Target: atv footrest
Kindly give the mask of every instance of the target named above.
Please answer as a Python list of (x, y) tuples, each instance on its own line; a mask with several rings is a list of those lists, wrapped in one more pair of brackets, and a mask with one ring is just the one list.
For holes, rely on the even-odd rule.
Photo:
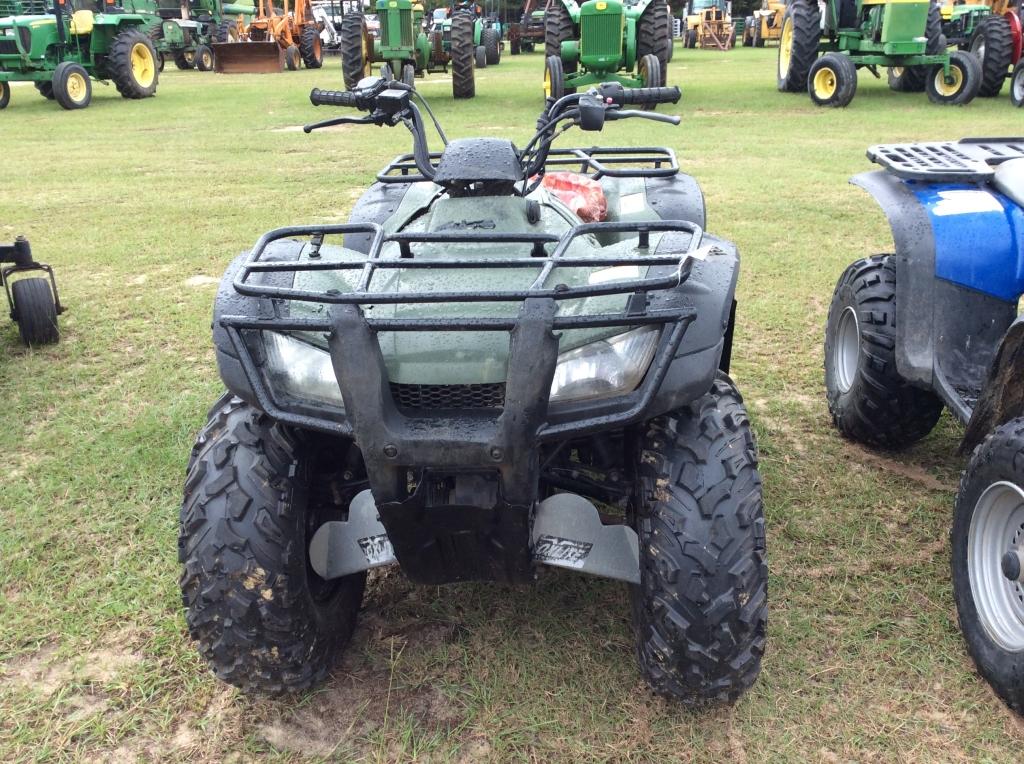
[(870, 147), (866, 155), (871, 161), (884, 167), (892, 174), (903, 179), (933, 182), (980, 182), (988, 180), (993, 176), (997, 165), (1010, 159), (1024, 157), (1024, 138), (969, 138), (956, 142), (931, 142), (900, 144), (883, 144)]

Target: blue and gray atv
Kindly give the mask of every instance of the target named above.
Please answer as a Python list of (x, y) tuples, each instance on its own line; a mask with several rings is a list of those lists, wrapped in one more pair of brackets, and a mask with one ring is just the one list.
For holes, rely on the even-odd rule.
[(825, 377), (829, 409), (836, 427), (845, 437), (886, 450), (908, 446), (928, 434), (945, 408), (966, 427), (960, 452), (973, 452), (960, 484), (951, 533), (953, 586), (960, 622), (969, 651), (981, 673), (1013, 710), (1024, 711), (1024, 319), (1018, 319), (1018, 302), (1024, 290), (1024, 139), (965, 139), (958, 142), (882, 145), (869, 148), (868, 158), (885, 169), (857, 176), (851, 181), (871, 193), (884, 209), (892, 229), (896, 252), (862, 259), (848, 267), (838, 282), (829, 311), (825, 343)]
[(741, 397), (728, 376), (739, 262), (735, 246), (704, 232), (704, 202), (697, 182), (682, 173), (670, 148), (552, 149), (552, 141), (572, 126), (596, 132), (612, 121), (643, 118), (678, 125), (679, 118), (631, 109), (631, 105), (678, 102), (678, 88), (626, 89), (615, 83), (549, 100), (526, 147), (495, 138), (447, 140), (441, 153), (428, 150), (423, 115), (427, 103), (406, 84), (367, 77), (351, 92), (312, 91), (312, 103), (360, 111), (306, 129), (345, 123), (409, 128), (414, 152), (394, 159), (356, 204), (348, 223), (290, 227), (269, 232), (227, 269), (214, 307), (214, 344), (226, 394), (214, 407), (192, 453), (181, 516), (182, 589), (190, 632), (218, 676), (247, 690), (303, 690), (323, 678), (354, 629), (368, 569), (397, 564), (410, 581), (431, 585), (477, 580), (530, 584), (544, 565), (628, 583), (639, 667), (654, 691), (694, 705), (735, 700), (757, 679), (766, 636), (767, 588), (764, 517), (756, 444)]

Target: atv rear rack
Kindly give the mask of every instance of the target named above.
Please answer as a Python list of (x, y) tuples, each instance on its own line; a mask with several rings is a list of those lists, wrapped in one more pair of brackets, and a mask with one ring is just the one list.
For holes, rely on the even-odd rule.
[[(664, 147), (594, 147), (584, 148), (553, 149), (549, 151), (544, 170), (570, 169), (589, 176), (596, 180), (606, 176), (619, 178), (642, 177), (660, 178), (673, 176), (678, 173), (679, 167), (674, 151)], [(412, 153), (398, 156), (377, 174), (377, 181), (384, 183), (410, 183), (427, 181), (416, 166)], [(431, 162), (436, 163), (441, 159), (441, 153), (430, 153)]]
[[(704, 233), (700, 226), (687, 221), (596, 222), (577, 225), (563, 235), (460, 232), (387, 234), (375, 223), (286, 227), (263, 234), (240, 269), (232, 286), (242, 296), (270, 300), (273, 317), (227, 315), (220, 318), (260, 407), (276, 419), (303, 427), (351, 437), (354, 429), (344, 412), (317, 411), (314, 416), (279, 404), (267, 386), (243, 333), (270, 331), (335, 333), (343, 319), (352, 335), (362, 334), (362, 352), (347, 368), (365, 367), (381, 356), (375, 333), (398, 331), (488, 331), (518, 333), (525, 324), (543, 322), (547, 332), (572, 329), (672, 325), (672, 331), (663, 334), (658, 350), (639, 389), (618, 398), (600, 401), (599, 412), (585, 411), (571, 422), (540, 422), (539, 438), (551, 438), (629, 424), (641, 418), (657, 391), (696, 311), (670, 299), (659, 300), (656, 309), (650, 305), (652, 294), (675, 289), (687, 279)], [(396, 269), (454, 269), (535, 268), (538, 274), (528, 289), (431, 292), (372, 291), (374, 275)], [(381, 304), (408, 304), (493, 303), (522, 303), (518, 315), (503, 317), (474, 316), (458, 317), (378, 318), (365, 316), (358, 306)], [(651, 254), (593, 257), (565, 255), (576, 237), (604, 233), (637, 233), (639, 251), (650, 249), (650, 234), (686, 234), (685, 251), (657, 254), (668, 237), (664, 237)], [(299, 273), (305, 271), (360, 271), (355, 291), (315, 291), (252, 283), (255, 274)], [(532, 257), (416, 257), (413, 246), (424, 243), (530, 245)], [(579, 286), (544, 286), (558, 269), (623, 266), (652, 267), (655, 272), (647, 276)], [(555, 307), (559, 301), (618, 294), (629, 296), (622, 312), (559, 316)], [(372, 238), (369, 255), (345, 260), (324, 260), (319, 253), (326, 237), (368, 233)], [(307, 259), (301, 262), (262, 259), (272, 242), (308, 236), (312, 248)], [(282, 318), (280, 309), (287, 300), (336, 306), (323, 318)], [(398, 244), (399, 257), (383, 257), (385, 244)], [(525, 397), (508, 386), (508, 400)], [(510, 383), (516, 355), (510, 351)], [(387, 372), (382, 368), (374, 372), (387, 382)], [(393, 408), (393, 400), (382, 403)]]
[(870, 147), (866, 153), (869, 160), (884, 167), (892, 174), (902, 179), (932, 182), (981, 182), (993, 178), (995, 166), (1007, 160), (1024, 157), (1024, 138), (967, 138), (956, 142), (933, 142), (898, 144), (883, 144)]

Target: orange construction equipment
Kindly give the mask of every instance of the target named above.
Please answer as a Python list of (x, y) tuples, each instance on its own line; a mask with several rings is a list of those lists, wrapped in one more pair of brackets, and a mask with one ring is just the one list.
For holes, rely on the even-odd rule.
[(315, 20), (309, 0), (283, 0), (283, 7), (276, 7), (271, 0), (256, 0), (256, 14), (246, 28), (240, 22), (239, 42), (214, 43), (215, 71), (223, 73), (256, 73), (279, 72), (285, 68), (295, 71), (303, 62), (307, 68), (320, 68), (324, 60), (319, 23)]

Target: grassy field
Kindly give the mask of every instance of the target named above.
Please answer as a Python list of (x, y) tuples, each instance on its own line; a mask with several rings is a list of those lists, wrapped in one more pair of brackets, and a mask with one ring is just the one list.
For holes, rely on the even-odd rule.
[[(307, 104), (310, 86), (341, 86), (337, 60), (321, 71), (233, 77), (166, 71), (155, 99), (133, 103), (96, 84), (92, 108), (71, 114), (20, 85), (0, 120), (0, 240), (27, 233), (39, 258), (55, 265), (66, 305), (61, 345), (34, 353), (21, 349), (13, 323), (0, 327), (0, 455), (0, 760), (181, 761), (315, 760), (528, 761), (1020, 761), (1024, 730), (976, 676), (959, 638), (950, 589), (947, 534), (960, 460), (954, 453), (960, 429), (948, 418), (918, 448), (883, 457), (841, 440), (830, 427), (821, 380), (823, 324), (834, 281), (848, 261), (891, 247), (888, 227), (872, 200), (846, 180), (869, 167), (863, 152), (871, 142), (1021, 134), (1021, 115), (1004, 96), (957, 109), (932, 106), (923, 95), (894, 94), (867, 72), (849, 110), (817, 110), (807, 98), (774, 91), (774, 50), (738, 50), (725, 54), (678, 50), (668, 78), (684, 88), (680, 128), (638, 122), (609, 124), (604, 143), (671, 145), (708, 196), (709, 230), (737, 242), (744, 257), (734, 367), (760, 442), (769, 528), (770, 596), (769, 645), (760, 681), (736, 707), (694, 715), (650, 696), (635, 669), (624, 586), (547, 571), (534, 589), (479, 585), (416, 589), (395, 572), (373, 576), (354, 641), (326, 687), (305, 697), (273, 700), (243, 697), (208, 674), (186, 637), (177, 586), (176, 537), (180, 493), (191, 440), (221, 389), (211, 351), (210, 310), (217, 278), (232, 257), (272, 226), (342, 220), (377, 168), (409, 145), (405, 131), (353, 127), (305, 136), (296, 126), (330, 115)], [(453, 103), (448, 79), (435, 75), (421, 85), (452, 136), (505, 136), (524, 143), (540, 107), (541, 56), (529, 54), (479, 72), (475, 100)]]

